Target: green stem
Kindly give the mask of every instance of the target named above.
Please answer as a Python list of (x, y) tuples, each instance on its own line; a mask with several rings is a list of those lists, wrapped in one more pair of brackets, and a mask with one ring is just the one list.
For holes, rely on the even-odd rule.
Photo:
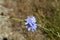
[(24, 20), (23, 19), (11, 18), (12, 19), (20, 22), (24, 22)]

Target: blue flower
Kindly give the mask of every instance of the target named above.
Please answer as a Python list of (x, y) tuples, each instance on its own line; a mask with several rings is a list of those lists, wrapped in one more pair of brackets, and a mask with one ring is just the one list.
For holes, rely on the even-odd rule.
[(24, 20), (27, 21), (25, 23), (26, 27), (28, 30), (28, 31), (32, 30), (33, 33), (35, 29), (36, 31), (37, 26), (36, 22), (36, 18), (33, 16), (26, 16), (28, 17)]

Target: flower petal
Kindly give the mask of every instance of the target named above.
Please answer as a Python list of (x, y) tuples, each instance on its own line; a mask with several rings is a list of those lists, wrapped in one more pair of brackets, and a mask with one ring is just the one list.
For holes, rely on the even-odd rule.
[(26, 29), (27, 27), (29, 32), (31, 29), (33, 33), (35, 29), (36, 31), (37, 26), (36, 22), (36, 18), (33, 16), (28, 16), (26, 20), (25, 18), (26, 23), (25, 21)]

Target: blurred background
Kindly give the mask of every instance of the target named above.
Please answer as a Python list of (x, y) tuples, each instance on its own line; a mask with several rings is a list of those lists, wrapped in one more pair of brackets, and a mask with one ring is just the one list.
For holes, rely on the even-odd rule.
[[(0, 40), (60, 40), (60, 0), (0, 0)], [(11, 19), (11, 18), (15, 18), (20, 20), (21, 18), (22, 20), (26, 19), (27, 16), (29, 16), (32, 15), (36, 17), (37, 23), (39, 25), (35, 31), (33, 32), (30, 31), (29, 33), (28, 30), (27, 30), (25, 25), (24, 22), (16, 20)]]

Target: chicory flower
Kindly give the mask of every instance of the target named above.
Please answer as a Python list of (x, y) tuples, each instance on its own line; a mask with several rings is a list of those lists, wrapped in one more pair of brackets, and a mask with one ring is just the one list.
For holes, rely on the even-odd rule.
[(32, 30), (33, 33), (35, 29), (36, 31), (37, 26), (36, 22), (36, 18), (33, 16), (26, 16), (28, 17), (24, 20), (27, 21), (25, 23), (26, 27), (28, 30), (28, 31)]

